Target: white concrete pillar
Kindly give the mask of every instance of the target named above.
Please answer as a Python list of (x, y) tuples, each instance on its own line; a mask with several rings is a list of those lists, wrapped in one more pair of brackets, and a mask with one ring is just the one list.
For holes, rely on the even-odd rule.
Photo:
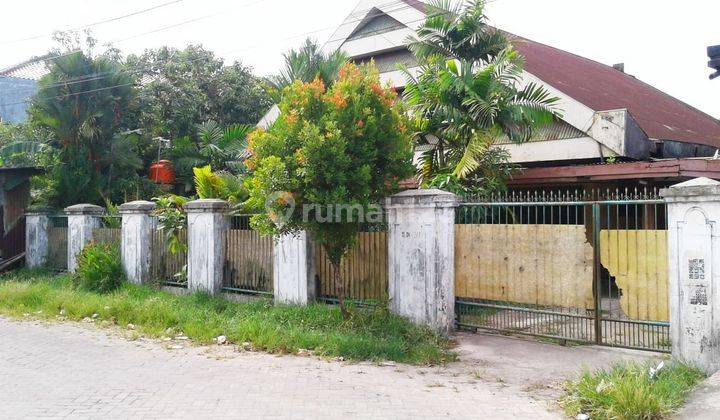
[(74, 273), (77, 266), (77, 257), (87, 244), (93, 240), (93, 229), (101, 226), (101, 217), (106, 211), (100, 206), (89, 204), (78, 204), (65, 208), (65, 212), (68, 216), (68, 243), (67, 247), (68, 253), (68, 261), (67, 259), (68, 272)]
[(720, 285), (720, 182), (705, 178), (698, 178), (663, 189), (662, 194), (667, 204), (668, 220), (668, 239), (670, 326), (673, 357), (695, 365), (710, 375), (720, 368)]
[(307, 233), (303, 231), (295, 235), (284, 235), (275, 239), (273, 273), (274, 299), (276, 303), (305, 306), (314, 301), (316, 296), (313, 244)]
[(202, 199), (189, 202), (184, 206), (187, 213), (188, 227), (188, 288), (192, 291), (199, 291), (214, 295), (219, 294), (222, 288), (224, 259), (223, 250), (224, 233), (229, 229), (229, 220), (227, 214), (229, 207), (227, 201), (216, 199)]
[(429, 326), (440, 333), (447, 334), (454, 328), (455, 317), (454, 268), (454, 221), (455, 209), (458, 205), (458, 198), (453, 194), (435, 189), (405, 191), (386, 199), (385, 207), (388, 212), (389, 288), (390, 308), (393, 313), (403, 316), (418, 324)]
[(121, 245), (121, 261), (127, 279), (130, 283), (139, 284), (148, 283), (150, 279), (150, 266), (152, 233), (156, 226), (156, 218), (151, 215), (156, 207), (155, 203), (147, 201), (134, 201), (120, 205), (119, 211), (122, 216)]
[(49, 253), (49, 241), (48, 237), (49, 219), (49, 212), (37, 211), (39, 212), (31, 212), (26, 214), (26, 248), (25, 253), (26, 267), (31, 269), (41, 267), (46, 264)]

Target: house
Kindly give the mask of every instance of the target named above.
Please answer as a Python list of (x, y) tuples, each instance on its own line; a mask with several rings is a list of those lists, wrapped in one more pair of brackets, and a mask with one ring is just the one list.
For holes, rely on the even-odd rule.
[[(498, 144), (509, 151), (512, 161), (523, 169), (509, 182), (515, 189), (641, 186), (661, 186), (698, 176), (720, 179), (720, 160), (715, 159), (720, 143), (720, 121), (625, 73), (622, 65), (610, 66), (546, 45), (508, 33), (515, 48), (524, 55), (526, 63), (522, 83), (536, 82), (543, 85), (560, 100), (559, 108), (563, 110), (562, 120), (539, 131), (530, 142), (522, 144)], [(417, 71), (416, 61), (406, 46), (406, 41), (425, 19), (425, 5), (419, 0), (388, 2), (381, 0), (362, 0), (331, 37), (325, 47), (329, 50), (342, 49), (356, 62), (374, 61), (381, 72), (381, 78), (400, 91), (405, 87), (405, 77), (396, 67), (401, 63), (412, 72)]]
[(16, 65), (0, 70), (0, 122), (11, 123), (21, 123), (27, 120), (26, 112), (29, 105), (29, 99), (33, 97), (38, 91), (37, 81), (48, 72), (42, 57), (40, 58), (32, 59)]
[(0, 171), (0, 271), (6, 268), (6, 263), (12, 263), (25, 253), (25, 232), (24, 215), (30, 203), (30, 177), (43, 173), (42, 169), (33, 167), (11, 168), (2, 167)]

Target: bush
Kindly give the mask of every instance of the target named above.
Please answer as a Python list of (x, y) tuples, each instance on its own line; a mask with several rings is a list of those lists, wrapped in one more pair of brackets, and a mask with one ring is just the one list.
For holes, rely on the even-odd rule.
[(124, 279), (120, 258), (120, 251), (118, 245), (91, 243), (83, 249), (78, 258), (78, 265), (73, 280), (75, 287), (83, 290), (101, 293), (106, 293), (119, 288)]
[(652, 364), (625, 363), (616, 365), (609, 370), (601, 370), (593, 373), (586, 371), (577, 380), (568, 382), (566, 386), (567, 393), (562, 402), (569, 416), (574, 417), (581, 413), (587, 414), (593, 419), (653, 419), (666, 418), (683, 405), (690, 391), (703, 379), (704, 375), (698, 369), (679, 362), (674, 362), (655, 373), (651, 370)]

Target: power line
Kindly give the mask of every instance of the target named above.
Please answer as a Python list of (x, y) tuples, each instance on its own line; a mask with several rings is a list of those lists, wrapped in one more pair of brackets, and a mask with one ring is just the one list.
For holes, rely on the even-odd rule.
[[(115, 17), (72, 28), (68, 29), (70, 31), (75, 31), (89, 28), (135, 16), (142, 14), (164, 7), (185, 1), (183, 0), (173, 0), (168, 2), (120, 16)], [(38, 39), (53, 35), (53, 33), (44, 33), (46, 34), (37, 35), (15, 40), (0, 42), (0, 45), (4, 45)]]
[[(64, 81), (42, 87), (38, 90), (44, 90), (59, 86), (64, 86), (88, 81), (99, 80), (106, 77), (110, 77), (116, 72), (107, 72), (86, 76), (81, 76)], [(401, 0), (396, 0), (372, 8), (362, 9), (348, 15), (348, 17), (362, 14), (363, 18), (351, 21), (345, 21), (344, 24), (359, 22), (363, 20), (365, 15), (374, 8), (388, 6), (395, 4), (407, 4)], [(184, 24), (203, 19), (219, 14), (224, 12), (219, 12), (214, 14), (208, 15), (170, 26), (161, 28), (120, 40), (119, 42), (147, 34), (157, 32)], [(61, 54), (51, 57), (25, 63), (27, 65), (44, 61), (53, 61), (72, 54), (78, 53), (80, 51), (72, 51)], [(335, 28), (336, 26), (327, 27), (283, 38), (277, 40), (291, 39)], [(257, 44), (251, 47), (224, 51), (223, 53), (237, 52), (249, 50), (257, 48), (262, 45)], [(390, 13), (412, 7), (407, 5), (406, 6), (386, 11)], [(243, 5), (243, 7), (248, 6), (266, 1), (267, 0), (258, 0)], [(135, 71), (126, 72), (132, 74), (145, 70), (136, 66)], [(382, 29), (368, 33), (370, 34), (381, 33)], [(331, 39), (326, 42), (326, 44), (341, 39)], [(426, 19), (422, 19), (408, 22), (413, 23)], [(188, 61), (193, 62), (202, 58)], [(111, 43), (119, 41), (111, 41)]]
[[(51, 97), (46, 97), (42, 99), (54, 99), (69, 96), (78, 96), (82, 94), (90, 93), (112, 89), (120, 87), (135, 85), (134, 81), (133, 83), (129, 83), (116, 85), (84, 91), (58, 95)], [(290, 39), (302, 36), (306, 36), (310, 34), (334, 28), (334, 26), (328, 28), (324, 28), (284, 38), (279, 40)], [(110, 77), (111, 76), (98, 76), (87, 79), (75, 81), (71, 83), (78, 83)], [(425, 21), (429, 16), (424, 16), (423, 18), (410, 21), (407, 21), (406, 24), (410, 24)], [(53, 87), (66, 85), (70, 83), (62, 82), (44, 87), (42, 89), (48, 89)], [(28, 99), (19, 102), (4, 104), (7, 106), (26, 103), (30, 100)], [(248, 50), (254, 48), (244, 48), (246, 49), (230, 50), (224, 53)], [(408, 8), (413, 6), (407, 6), (386, 12), (396, 11)], [(384, 32), (384, 30), (376, 30), (368, 34), (375, 34)], [(328, 40), (327, 43), (345, 39), (342, 38)], [(65, 54), (66, 55), (78, 52), (76, 51)], [(353, 22), (361, 21), (364, 19), (359, 19)], [(200, 59), (198, 59), (188, 61), (193, 62)], [(352, 23), (353, 21), (348, 22), (342, 22), (345, 23)], [(434, 16), (439, 16), (443, 14), (438, 14)], [(56, 57), (51, 58), (56, 59), (61, 56)], [(256, 45), (255, 47), (262, 46), (260, 45)], [(373, 9), (367, 9), (368, 11)]]
[[(218, 15), (223, 13), (229, 9), (224, 9), (223, 11), (188, 20), (177, 24), (166, 27), (159, 28), (155, 30), (149, 32), (146, 34), (157, 32), (197, 21)], [(78, 52), (78, 50), (73, 51), (69, 51), (65, 53), (55, 55), (51, 57), (46, 57), (28, 61), (23, 64), (24, 66), (28, 66), (33, 64), (55, 60), (70, 55), (74, 54)], [(241, 7), (245, 7), (264, 1), (269, 1), (267, 0), (259, 0), (252, 2), (241, 5)], [(125, 38), (125, 39), (110, 41), (110, 45), (113, 42), (122, 42), (133, 37)], [(178, 1), (185, 1), (183, 0), (175, 0)], [(144, 33), (139, 35), (145, 35)]]

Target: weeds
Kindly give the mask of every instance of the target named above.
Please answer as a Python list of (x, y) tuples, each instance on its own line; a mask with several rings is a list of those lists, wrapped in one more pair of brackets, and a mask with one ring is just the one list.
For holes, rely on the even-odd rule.
[(177, 331), (200, 343), (209, 344), (219, 335), (225, 335), (230, 343), (251, 342), (254, 348), (275, 353), (297, 353), (299, 349), (311, 349), (315, 355), (326, 357), (342, 357), (347, 360), (392, 360), (398, 362), (417, 364), (437, 364), (455, 359), (455, 354), (448, 350), (449, 342), (428, 329), (416, 326), (379, 308), (371, 309), (355, 308), (352, 317), (344, 322), (337, 307), (319, 304), (306, 307), (275, 306), (268, 299), (249, 303), (236, 303), (199, 294), (188, 296), (176, 296), (146, 287), (124, 284), (118, 290), (105, 294), (73, 289), (70, 277), (23, 271), (0, 278), (0, 314), (21, 318), (26, 314), (43, 319), (57, 319), (61, 314), (65, 319), (78, 321), (96, 314), (96, 324), (105, 321), (123, 327), (133, 323), (138, 333), (150, 337), (163, 337), (170, 331)]
[(619, 364), (608, 370), (602, 370), (593, 373), (586, 371), (577, 379), (566, 384), (566, 395), (561, 402), (564, 406), (568, 415), (574, 417), (581, 413), (587, 414), (593, 419), (659, 419), (667, 417), (683, 405), (689, 392), (705, 377), (700, 370), (682, 363), (674, 362), (660, 370), (657, 374), (651, 377), (650, 370), (653, 365), (632, 363)]

